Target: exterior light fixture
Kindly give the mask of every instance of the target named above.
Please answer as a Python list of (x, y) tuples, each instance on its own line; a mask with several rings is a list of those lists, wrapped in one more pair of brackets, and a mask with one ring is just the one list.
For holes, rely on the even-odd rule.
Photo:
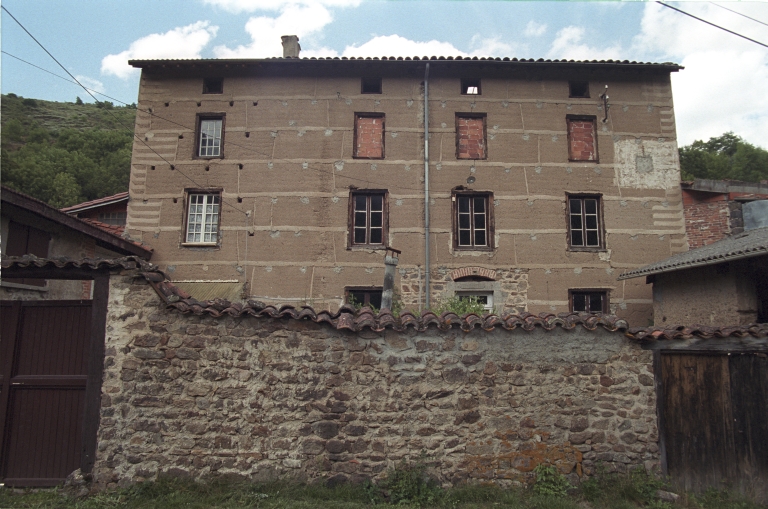
[(476, 178), (474, 176), (470, 175), (467, 179), (466, 182), (471, 185), (472, 184), (476, 181)]

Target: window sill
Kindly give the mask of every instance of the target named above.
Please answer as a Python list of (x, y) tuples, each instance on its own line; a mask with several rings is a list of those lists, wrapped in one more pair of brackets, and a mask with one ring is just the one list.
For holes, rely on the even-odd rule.
[(378, 157), (371, 157), (357, 156), (353, 155), (352, 158), (356, 160), (384, 160), (385, 158), (384, 156)]
[(454, 251), (469, 252), (480, 252), (485, 253), (492, 252), (496, 249), (492, 247), (478, 247), (470, 246), (472, 247), (464, 246), (454, 246)]
[(219, 243), (192, 243), (184, 242), (180, 245), (183, 247), (202, 247), (206, 248), (219, 247)]
[(572, 252), (606, 252), (609, 250), (605, 247), (572, 247), (568, 246), (567, 251)]
[(50, 291), (47, 286), (24, 285), (26, 284), (13, 283), (6, 281), (0, 281), (0, 287), (4, 287), (17, 289), (30, 290), (44, 292)]
[(578, 159), (570, 159), (569, 157), (568, 162), (575, 163), (592, 163), (599, 164), (599, 160)]
[(353, 245), (349, 245), (346, 250), (361, 251), (379, 251), (386, 250), (386, 246), (382, 244), (376, 245), (371, 244), (369, 245), (362, 245), (357, 244)]

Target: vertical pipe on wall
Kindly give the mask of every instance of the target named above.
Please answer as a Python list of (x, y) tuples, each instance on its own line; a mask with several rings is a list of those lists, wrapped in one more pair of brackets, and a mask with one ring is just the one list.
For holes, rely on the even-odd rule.
[(427, 310), (430, 306), (430, 244), (429, 240), (430, 230), (429, 207), (430, 206), (429, 191), (429, 109), (428, 102), (429, 70), (429, 63), (426, 63), (425, 69), (424, 88), (424, 187), (424, 197), (425, 201), (424, 206), (425, 242), (425, 307)]

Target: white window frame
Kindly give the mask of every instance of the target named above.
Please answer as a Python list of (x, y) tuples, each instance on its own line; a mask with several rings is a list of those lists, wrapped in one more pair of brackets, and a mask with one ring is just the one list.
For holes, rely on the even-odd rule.
[(189, 245), (216, 245), (218, 241), (221, 200), (220, 193), (190, 193), (187, 202), (188, 205), (186, 217), (185, 240), (184, 244)]
[(200, 121), (198, 143), (197, 149), (198, 157), (205, 158), (210, 158), (221, 157), (223, 137), (223, 117), (215, 118), (201, 118)]
[(483, 306), (486, 311), (490, 312), (494, 312), (494, 292), (492, 291), (487, 292), (471, 291), (457, 291), (455, 296), (462, 297), (469, 297), (484, 298), (487, 300)]

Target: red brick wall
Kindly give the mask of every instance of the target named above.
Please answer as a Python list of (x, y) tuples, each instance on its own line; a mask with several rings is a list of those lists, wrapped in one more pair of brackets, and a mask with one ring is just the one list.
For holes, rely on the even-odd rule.
[(568, 120), (569, 156), (572, 161), (597, 161), (597, 156), (595, 145), (595, 136), (594, 121), (590, 120), (572, 120)]
[(486, 159), (484, 118), (457, 117), (457, 158), (462, 159)]
[(356, 137), (355, 156), (363, 158), (383, 158), (383, 131), (384, 117), (357, 116), (356, 119)]
[(729, 207), (726, 194), (698, 196), (699, 193), (693, 193), (683, 190), (683, 199), (686, 228), (690, 249), (696, 248), (711, 244), (725, 237), (731, 233)]

